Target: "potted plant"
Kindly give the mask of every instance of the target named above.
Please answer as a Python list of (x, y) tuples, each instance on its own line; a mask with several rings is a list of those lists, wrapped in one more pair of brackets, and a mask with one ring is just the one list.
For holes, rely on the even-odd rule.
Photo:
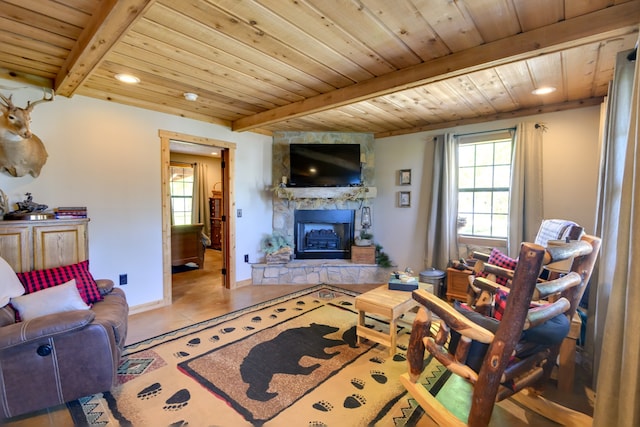
[(363, 229), (355, 239), (354, 242), (356, 246), (368, 246), (372, 245), (373, 241), (373, 235), (370, 233), (365, 229)]
[(261, 240), (261, 249), (265, 254), (266, 264), (280, 264), (289, 262), (293, 253), (293, 247), (281, 233), (273, 233), (266, 236)]

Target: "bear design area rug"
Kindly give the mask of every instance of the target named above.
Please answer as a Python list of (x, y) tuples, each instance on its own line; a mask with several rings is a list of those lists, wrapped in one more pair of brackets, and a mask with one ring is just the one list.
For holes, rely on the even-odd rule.
[[(119, 371), (119, 384), (109, 392), (93, 395), (68, 404), (76, 425), (103, 426), (251, 426), (394, 426), (413, 425), (421, 412), (399, 381), (399, 376), (407, 370), (406, 351), (409, 335), (407, 328), (399, 327), (397, 351), (393, 357), (389, 356), (387, 348), (367, 341), (358, 345), (355, 330), (358, 315), (354, 308), (355, 292), (327, 285), (314, 287), (165, 334), (127, 347)], [(421, 383), (434, 392), (445, 379), (446, 368), (430, 358)], [(388, 330), (388, 321), (367, 316), (367, 326), (379, 330)]]

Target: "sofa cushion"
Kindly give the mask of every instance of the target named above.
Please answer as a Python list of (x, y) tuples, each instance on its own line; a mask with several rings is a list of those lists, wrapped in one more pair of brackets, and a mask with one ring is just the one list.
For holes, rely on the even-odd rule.
[(21, 283), (12, 267), (4, 259), (0, 257), (0, 307), (6, 306), (9, 302), (11, 298), (25, 294), (25, 289)]
[(95, 280), (89, 271), (89, 261), (85, 260), (80, 263), (47, 269), (25, 272), (17, 274), (27, 293), (31, 293), (62, 284), (72, 279), (76, 279), (76, 284), (81, 297), (85, 303), (90, 304), (102, 300), (102, 296), (99, 291)]
[(77, 287), (75, 279), (73, 279), (63, 284), (45, 289), (32, 293), (16, 297), (11, 299), (12, 306), (17, 310), (22, 321), (30, 320), (41, 316), (75, 310), (87, 310), (90, 308), (81, 298)]

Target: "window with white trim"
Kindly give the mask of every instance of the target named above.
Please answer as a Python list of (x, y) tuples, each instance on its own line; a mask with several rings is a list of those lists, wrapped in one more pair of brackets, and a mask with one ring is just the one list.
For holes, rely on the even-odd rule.
[(192, 223), (193, 192), (194, 186), (194, 169), (192, 165), (186, 164), (171, 163), (170, 168), (170, 185), (171, 203), (172, 225), (183, 225)]
[(458, 137), (458, 234), (462, 236), (468, 236), (497, 239), (504, 239), (508, 238), (510, 182), (511, 175), (512, 141), (510, 133), (506, 131), (488, 134), (464, 135)]

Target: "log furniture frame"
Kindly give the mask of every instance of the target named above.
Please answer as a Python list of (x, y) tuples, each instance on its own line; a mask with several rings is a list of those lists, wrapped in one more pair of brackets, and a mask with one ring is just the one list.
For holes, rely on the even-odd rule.
[[(495, 403), (509, 397), (548, 418), (565, 425), (591, 425), (592, 419), (586, 415), (555, 404), (544, 399), (539, 394), (548, 380), (559, 352), (560, 344), (549, 347), (526, 358), (520, 359), (512, 357), (523, 330), (539, 325), (561, 313), (572, 318), (588, 283), (599, 251), (601, 240), (597, 237), (584, 235), (580, 241), (547, 249), (532, 243), (523, 243), (504, 314), (495, 334), (471, 321), (444, 301), (420, 290), (413, 291), (413, 297), (421, 306), (414, 322), (407, 355), (409, 371), (401, 376), (402, 383), (430, 417), (440, 425), (455, 426), (485, 426), (489, 424)], [(425, 350), (440, 361), (450, 371), (465, 379), (473, 385), (470, 410), (466, 422), (459, 419), (424, 388), (418, 380), (423, 370)], [(542, 284), (537, 281), (543, 265), (575, 256), (570, 273), (565, 276)], [(489, 345), (479, 372), (472, 370), (465, 362), (472, 339)], [(556, 301), (535, 309), (529, 309), (532, 300), (546, 297), (552, 294), (559, 294)], [(457, 331), (462, 337), (453, 355), (446, 347), (452, 330)], [(475, 278), (474, 286), (499, 286), (486, 279)], [(433, 321), (438, 321), (440, 325), (437, 335), (433, 336), (430, 331)]]

